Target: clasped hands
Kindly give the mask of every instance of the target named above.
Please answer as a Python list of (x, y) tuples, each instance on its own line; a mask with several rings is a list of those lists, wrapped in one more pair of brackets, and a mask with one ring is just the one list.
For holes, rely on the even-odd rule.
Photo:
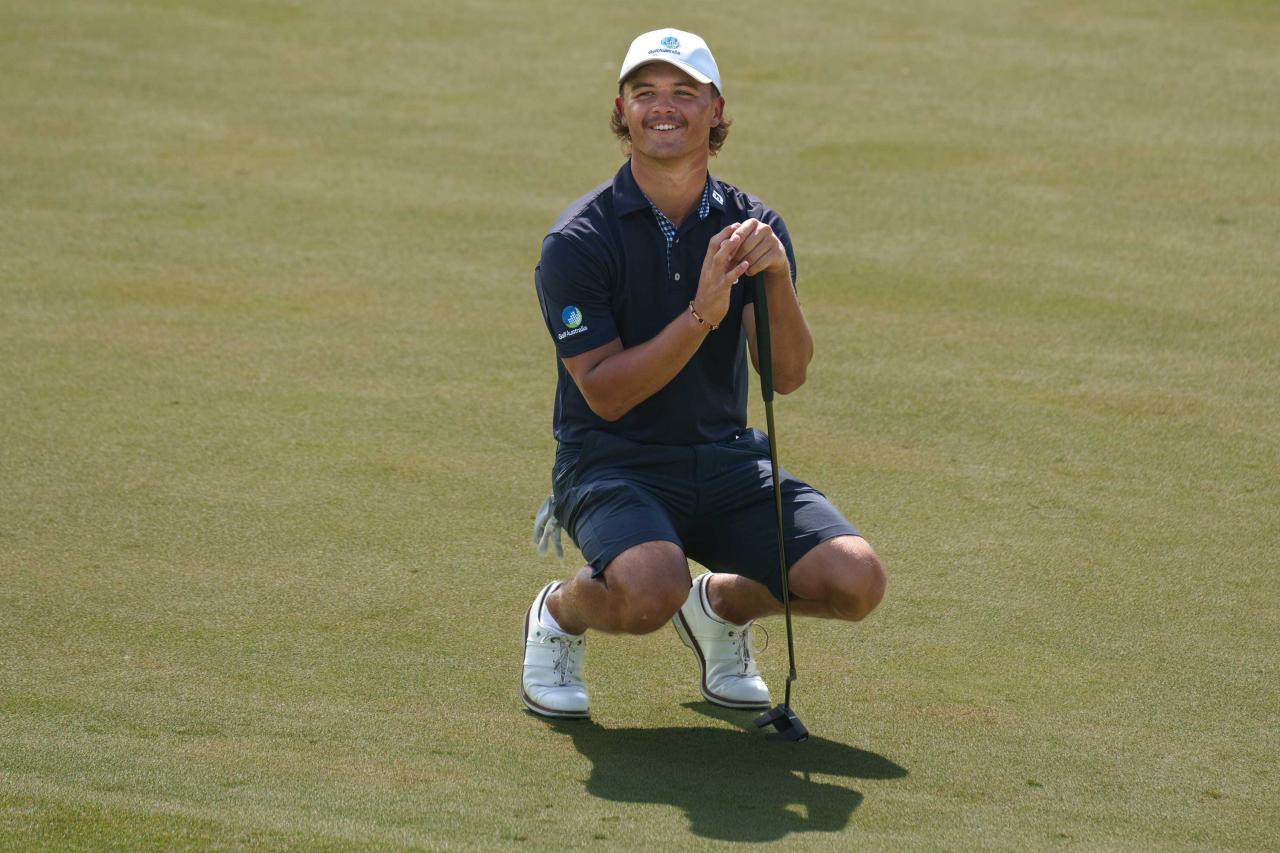
[(753, 218), (740, 223), (733, 223), (711, 238), (703, 264), (697, 291), (693, 301), (697, 313), (713, 326), (718, 326), (728, 312), (732, 288), (742, 275), (755, 275), (762, 272), (781, 272), (790, 275), (790, 266), (783, 244), (770, 225)]

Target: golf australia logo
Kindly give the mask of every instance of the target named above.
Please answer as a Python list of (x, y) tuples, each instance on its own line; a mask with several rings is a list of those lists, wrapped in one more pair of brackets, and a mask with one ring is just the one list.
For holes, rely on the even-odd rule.
[(557, 339), (562, 340), (574, 335), (587, 331), (588, 327), (583, 325), (583, 317), (582, 313), (578, 307), (573, 305), (568, 305), (563, 310), (561, 316), (562, 322), (567, 330), (556, 335)]
[(679, 55), (680, 42), (675, 36), (668, 36), (659, 41), (660, 47), (648, 51), (649, 56), (660, 53), (667, 53)]

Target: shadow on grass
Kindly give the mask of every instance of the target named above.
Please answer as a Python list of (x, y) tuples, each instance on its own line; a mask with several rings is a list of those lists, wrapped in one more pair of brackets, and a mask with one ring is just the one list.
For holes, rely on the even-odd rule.
[(594, 766), (586, 784), (587, 792), (604, 800), (675, 805), (686, 813), (693, 833), (706, 838), (742, 842), (775, 841), (795, 832), (833, 832), (843, 830), (864, 798), (862, 793), (842, 784), (813, 780), (812, 773), (849, 779), (893, 779), (905, 776), (908, 770), (885, 757), (813, 735), (804, 743), (771, 743), (753, 724), (755, 713), (725, 710), (708, 704), (690, 702), (684, 707), (738, 726), (738, 732), (717, 727), (608, 729), (589, 721), (546, 721), (551, 728), (573, 739), (574, 745)]

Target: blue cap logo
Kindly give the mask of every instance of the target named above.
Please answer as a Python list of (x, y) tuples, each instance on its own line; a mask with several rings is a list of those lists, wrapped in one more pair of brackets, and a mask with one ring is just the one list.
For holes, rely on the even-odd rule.
[(680, 42), (675, 36), (668, 36), (663, 38), (660, 43), (663, 47), (674, 50), (680, 48)]
[(582, 324), (583, 318), (581, 311), (575, 306), (571, 305), (565, 307), (562, 313), (562, 321), (566, 328), (571, 329), (576, 329)]

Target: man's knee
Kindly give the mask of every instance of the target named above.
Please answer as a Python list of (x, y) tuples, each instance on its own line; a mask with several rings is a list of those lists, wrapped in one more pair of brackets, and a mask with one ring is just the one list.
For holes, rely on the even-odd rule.
[(689, 587), (687, 583), (682, 587), (668, 585), (660, 589), (638, 591), (629, 595), (624, 600), (619, 616), (618, 625), (621, 632), (636, 635), (650, 633), (662, 627), (672, 618), (687, 599)]
[(871, 546), (861, 537), (844, 536), (829, 540), (821, 545), (822, 553), (814, 556), (821, 558), (822, 594), (835, 617), (852, 621), (862, 620), (876, 608), (885, 594), (887, 579), (883, 566)]
[(688, 563), (682, 550), (671, 542), (649, 542), (628, 550), (606, 568), (605, 579), (615, 597), (615, 625), (620, 632), (631, 634), (644, 634), (657, 630), (668, 622), (686, 601), (690, 587)]
[(843, 565), (840, 577), (842, 582), (838, 584), (838, 610), (843, 618), (858, 621), (866, 617), (878, 606), (885, 594), (887, 579), (882, 563), (865, 539), (854, 538), (842, 548)]

